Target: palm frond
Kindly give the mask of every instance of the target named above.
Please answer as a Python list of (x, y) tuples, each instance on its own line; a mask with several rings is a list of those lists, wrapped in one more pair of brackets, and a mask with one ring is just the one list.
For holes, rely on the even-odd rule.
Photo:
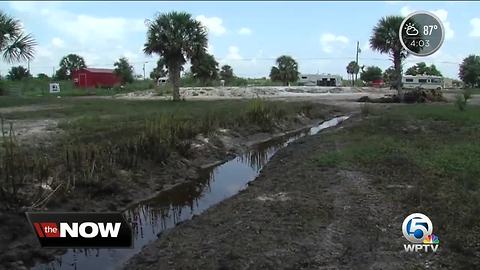
[(3, 49), (3, 56), (4, 60), (10, 63), (17, 61), (22, 61), (31, 60), (34, 56), (34, 51), (35, 53), (34, 47), (36, 43), (32, 36), (30, 35), (19, 34), (19, 35), (9, 42)]

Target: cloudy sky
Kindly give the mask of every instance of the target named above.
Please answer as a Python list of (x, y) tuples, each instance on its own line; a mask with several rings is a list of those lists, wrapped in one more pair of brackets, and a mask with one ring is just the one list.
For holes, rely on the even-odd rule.
[[(369, 50), (368, 41), (373, 27), (382, 16), (393, 15), (405, 15), (418, 10), (432, 11), (442, 20), (446, 30), (445, 42), (440, 50), (428, 57), (408, 57), (406, 68), (419, 61), (434, 63), (446, 76), (457, 78), (458, 65), (468, 54), (480, 54), (480, 2), (345, 2), (123, 2), (0, 2), (0, 10), (22, 21), (26, 32), (31, 33), (37, 41), (36, 57), (30, 64), (32, 74), (43, 72), (50, 75), (57, 68), (61, 57), (69, 53), (75, 53), (84, 57), (89, 67), (112, 67), (115, 60), (123, 56), (127, 57), (133, 65), (136, 73), (140, 74), (145, 61), (147, 75), (154, 66), (157, 56), (151, 57), (143, 55), (142, 49), (146, 34), (145, 20), (154, 18), (155, 14), (176, 10), (189, 12), (209, 29), (209, 50), (221, 64), (231, 64), (237, 76), (254, 77), (267, 76), (275, 58), (283, 54), (290, 55), (297, 59), (301, 73), (329, 73), (347, 76), (345, 68), (349, 61), (354, 60), (356, 41), (361, 43), (360, 65), (376, 65), (384, 69), (391, 65), (388, 55), (383, 55)], [(0, 66), (0, 74), (5, 74), (10, 66), (4, 62)]]

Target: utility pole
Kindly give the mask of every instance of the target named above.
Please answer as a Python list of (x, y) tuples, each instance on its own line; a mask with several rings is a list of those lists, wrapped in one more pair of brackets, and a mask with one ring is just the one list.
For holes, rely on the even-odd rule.
[[(356, 66), (359, 67), (358, 62), (358, 56), (360, 51), (359, 46), (359, 41), (357, 41), (356, 52)], [(355, 73), (354, 85), (354, 87), (357, 80), (357, 77), (358, 73)]]
[(27, 60), (27, 69), (30, 74), (30, 60)]
[(149, 62), (144, 62), (143, 65), (143, 79), (146, 80), (146, 77), (145, 64)]

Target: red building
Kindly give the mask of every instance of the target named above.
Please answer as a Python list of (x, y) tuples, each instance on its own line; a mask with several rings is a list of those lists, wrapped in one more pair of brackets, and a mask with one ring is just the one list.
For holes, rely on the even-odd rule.
[(385, 84), (383, 80), (381, 79), (376, 79), (378, 80), (374, 80), (369, 84), (373, 87), (380, 88), (380, 87), (384, 87)]
[(112, 87), (121, 84), (121, 78), (115, 74), (113, 69), (89, 68), (82, 68), (73, 72), (72, 76), (74, 83), (76, 87), (86, 88), (107, 87)]

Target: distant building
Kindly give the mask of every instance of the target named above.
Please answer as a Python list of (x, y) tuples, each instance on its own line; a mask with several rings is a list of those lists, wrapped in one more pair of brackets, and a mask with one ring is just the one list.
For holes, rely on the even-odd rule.
[(406, 75), (402, 77), (402, 87), (405, 89), (430, 89), (441, 90), (444, 86), (443, 82), (443, 78), (441, 76), (419, 75), (414, 76), (410, 75)]
[(341, 86), (342, 82), (342, 77), (338, 75), (326, 74), (301, 74), (300, 77), (299, 81), (298, 81), (300, 85), (309, 86)]
[(384, 87), (385, 84), (383, 79), (377, 79), (372, 81), (368, 84), (372, 87), (379, 88)]
[(459, 80), (455, 79), (449, 78), (444, 77), (443, 80), (443, 88), (446, 89), (463, 88), (464, 86), (463, 82)]
[(112, 87), (121, 84), (121, 78), (115, 74), (114, 69), (92, 68), (82, 68), (73, 72), (72, 76), (74, 83), (76, 87), (85, 88), (108, 87)]

